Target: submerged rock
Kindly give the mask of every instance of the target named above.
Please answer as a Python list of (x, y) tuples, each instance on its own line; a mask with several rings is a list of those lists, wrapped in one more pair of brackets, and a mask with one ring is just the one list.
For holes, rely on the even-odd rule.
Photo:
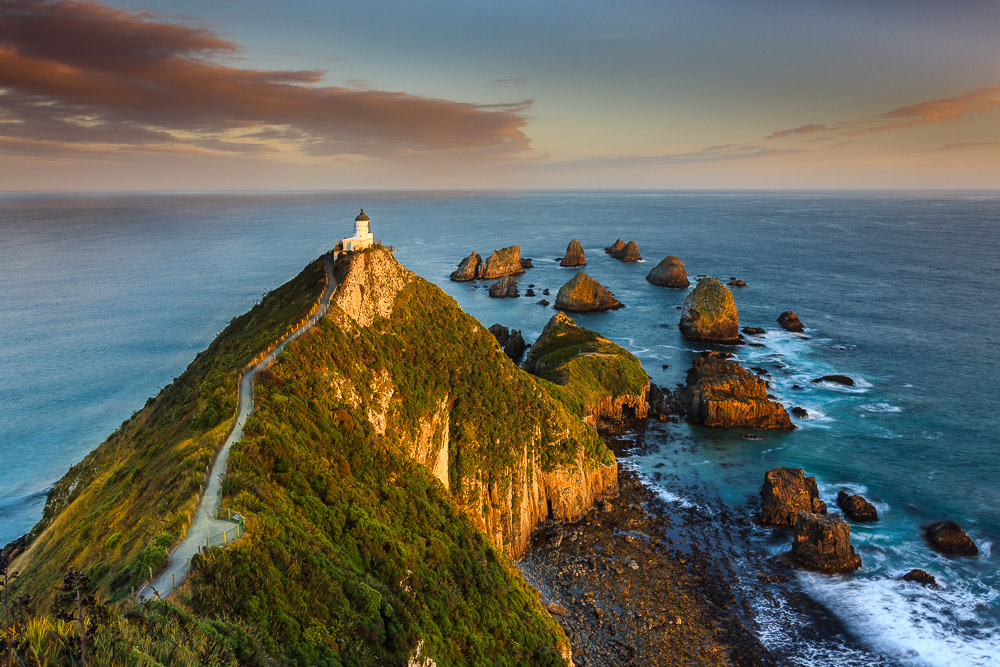
[(938, 587), (936, 580), (934, 576), (921, 569), (912, 569), (911, 571), (899, 578), (904, 581), (915, 582), (927, 586), (934, 587)]
[(791, 332), (800, 332), (804, 331), (804, 326), (794, 312), (790, 311), (785, 311), (778, 316), (777, 321), (782, 328)]
[(619, 238), (612, 245), (605, 247), (605, 252), (609, 254), (613, 254), (625, 247), (625, 242)]
[(740, 279), (733, 279), (727, 283), (728, 286), (737, 287), (746, 287), (746, 283)]
[(802, 468), (777, 467), (767, 471), (760, 493), (762, 501), (760, 523), (768, 525), (776, 525), (791, 526), (795, 524), (799, 512), (826, 514), (827, 510), (825, 503), (819, 497), (815, 477), (806, 477)]
[(560, 261), (560, 265), (564, 267), (574, 267), (586, 265), (586, 261), (584, 251), (579, 240), (573, 238), (568, 246), (565, 254)]
[(698, 282), (695, 288), (687, 295), (682, 309), (679, 327), (684, 338), (691, 340), (734, 344), (739, 340), (738, 314), (733, 296), (729, 289), (715, 278), (708, 278)]
[(654, 267), (650, 271), (646, 276), (646, 280), (655, 285), (673, 288), (686, 288), (690, 285), (686, 272), (685, 265), (678, 257), (670, 255), (663, 259)]
[(489, 296), (493, 298), (507, 298), (520, 297), (516, 282), (511, 276), (507, 275), (502, 277), (489, 288)]
[(853, 495), (842, 489), (838, 494), (837, 501), (838, 505), (847, 517), (852, 521), (860, 523), (878, 521), (877, 509), (868, 501), (860, 495)]
[(810, 381), (815, 384), (826, 382), (837, 384), (844, 386), (852, 387), (855, 386), (855, 382), (850, 376), (834, 374), (832, 375), (827, 375)]
[(715, 427), (744, 427), (781, 430), (791, 430), (795, 428), (783, 406), (768, 399), (765, 382), (745, 369), (737, 363), (726, 359), (726, 355), (716, 352), (708, 352), (693, 361), (687, 375), (687, 386), (683, 389), (689, 421)]
[(637, 262), (641, 260), (641, 256), (639, 252), (638, 246), (635, 241), (629, 241), (625, 246), (614, 252), (611, 254), (614, 258), (627, 263)]
[(960, 525), (953, 521), (936, 522), (927, 527), (925, 531), (925, 537), (933, 548), (938, 552), (950, 555), (975, 556), (979, 553), (978, 548)]
[(566, 311), (577, 312), (623, 308), (623, 304), (616, 299), (613, 294), (597, 281), (581, 271), (559, 289), (556, 299), (555, 308)]
[(537, 303), (537, 305), (547, 306), (551, 304), (550, 303), (547, 299), (542, 299), (535, 303)]
[(829, 573), (853, 571), (861, 567), (861, 558), (855, 551), (850, 541), (850, 527), (841, 516), (800, 511), (797, 515), (794, 530), (794, 540), (790, 556), (793, 562), (807, 569)]
[(481, 268), (477, 277), (484, 279), (495, 279), (507, 275), (519, 274), (524, 271), (520, 256), (520, 246), (514, 245), (494, 251), (487, 259), (482, 262)]
[(451, 281), (461, 282), (470, 281), (476, 278), (478, 275), (482, 261), (478, 253), (473, 251), (470, 255), (459, 263), (457, 270), (450, 275)]

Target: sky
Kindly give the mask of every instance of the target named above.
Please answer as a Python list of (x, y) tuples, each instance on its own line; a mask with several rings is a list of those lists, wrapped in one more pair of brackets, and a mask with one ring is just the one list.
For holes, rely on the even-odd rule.
[(566, 188), (747, 189), (1000, 188), (1000, 3), (993, 0), (589, 0), (365, 2), (225, 0), (0, 0), (0, 190), (242, 190)]

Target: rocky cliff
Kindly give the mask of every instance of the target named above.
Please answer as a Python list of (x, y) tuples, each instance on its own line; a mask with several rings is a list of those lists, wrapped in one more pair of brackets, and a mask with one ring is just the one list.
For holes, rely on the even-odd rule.
[(726, 353), (708, 352), (694, 360), (687, 374), (687, 383), (683, 391), (688, 419), (693, 422), (715, 427), (741, 427), (784, 430), (795, 429), (788, 414), (782, 405), (769, 399), (765, 382), (744, 369), (737, 363), (726, 358)]

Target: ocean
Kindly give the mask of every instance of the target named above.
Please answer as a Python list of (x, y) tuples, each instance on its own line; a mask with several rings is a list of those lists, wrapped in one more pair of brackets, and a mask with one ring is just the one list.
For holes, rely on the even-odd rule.
[[(613, 291), (625, 309), (575, 317), (638, 355), (655, 383), (673, 388), (702, 349), (682, 339), (676, 326), (686, 291), (658, 288), (643, 277), (666, 254), (683, 259), (689, 274), (743, 279), (748, 287), (734, 289), (741, 325), (766, 327), (761, 347), (728, 347), (745, 366), (767, 369), (772, 393), (787, 406), (801, 406), (809, 412), (796, 431), (746, 441), (736, 432), (657, 423), (640, 436), (647, 446), (629, 462), (671, 502), (690, 506), (692, 484), (733, 508), (743, 508), (757, 492), (767, 468), (799, 466), (818, 479), (821, 495), (834, 512), (839, 489), (865, 494), (879, 509), (879, 523), (852, 526), (853, 540), (865, 566), (854, 575), (797, 575), (795, 584), (843, 620), (862, 649), (823, 643), (789, 647), (792, 611), (760, 606), (757, 617), (763, 642), (796, 664), (867, 664), (875, 655), (910, 665), (1000, 664), (1000, 562), (992, 550), (1000, 535), (1000, 389), (997, 384), (1000, 310), (1000, 192), (386, 192), (345, 193), (89, 194), (0, 194), (0, 429), (0, 545), (26, 532), (39, 519), (48, 487), (188, 365), (227, 323), (352, 231), (357, 208), (364, 205), (374, 231), (407, 267), (441, 287), (486, 326), (500, 321), (533, 340), (555, 311), (536, 303), (545, 287), (554, 292), (576, 272), (555, 263), (573, 237), (581, 240), (588, 260), (585, 270)], [(518, 278), (522, 293), (531, 284), (539, 296), (495, 301), (476, 283), (451, 283), (447, 276), (472, 249), (483, 254), (516, 243), (536, 266)], [(961, 523), (980, 547), (978, 559), (953, 559), (936, 554), (923, 542), (920, 526), (945, 518)], [(623, 265), (602, 251), (618, 238), (637, 241), (645, 261)], [(778, 554), (788, 548), (788, 536), (759, 529), (748, 547)], [(942, 584), (937, 590), (897, 581), (909, 568), (925, 568)], [(803, 336), (782, 331), (774, 320), (784, 310), (794, 310), (807, 328)], [(847, 388), (808, 381), (831, 372), (850, 375), (857, 385)]]

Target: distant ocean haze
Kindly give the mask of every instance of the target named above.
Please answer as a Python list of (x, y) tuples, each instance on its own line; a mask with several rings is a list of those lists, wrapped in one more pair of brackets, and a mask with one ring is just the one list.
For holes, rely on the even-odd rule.
[[(1000, 534), (1000, 459), (997, 373), (1000, 266), (1000, 194), (949, 192), (822, 193), (576, 192), (47, 195), (0, 195), (0, 337), (5, 345), (0, 385), (0, 545), (26, 532), (40, 518), (45, 490), (187, 366), (225, 325), (346, 235), (360, 206), (371, 216), (374, 236), (397, 247), (396, 256), (408, 268), (436, 283), (487, 326), (496, 322), (522, 330), (530, 343), (555, 311), (534, 303), (542, 297), (492, 300), (478, 283), (452, 283), (446, 278), (462, 258), (517, 243), (536, 266), (517, 278), (521, 288), (556, 290), (579, 270), (557, 265), (571, 238), (581, 240), (588, 272), (627, 306), (621, 310), (573, 317), (636, 353), (656, 383), (673, 388), (702, 348), (682, 340), (676, 326), (686, 291), (655, 287), (643, 277), (665, 255), (678, 255), (692, 280), (699, 274), (746, 280), (747, 287), (734, 289), (741, 325), (766, 327), (760, 346), (731, 349), (746, 366), (766, 368), (774, 396), (811, 413), (796, 431), (750, 442), (733, 433), (680, 425), (655, 425), (644, 438), (664, 442), (635, 461), (648, 478), (664, 462), (676, 478), (692, 477), (735, 507), (757, 492), (766, 469), (779, 465), (801, 466), (818, 480), (830, 508), (840, 487), (863, 493), (879, 507), (881, 522), (853, 530), (865, 567), (853, 578), (804, 578), (802, 585), (839, 615), (864, 618), (863, 639), (913, 664), (1000, 663), (1000, 576), (992, 546)], [(919, 535), (921, 524), (951, 518), (965, 526), (984, 552), (977, 560), (948, 559), (932, 554)], [(905, 588), (894, 579), (913, 566), (929, 570), (945, 583), (938, 592)], [(625, 265), (602, 252), (617, 238), (637, 241), (644, 262)], [(774, 320), (784, 310), (795, 310), (807, 328), (804, 337), (781, 331)], [(841, 372), (859, 381), (854, 389), (812, 384), (811, 378)], [(676, 454), (667, 443), (679, 438), (691, 444)]]

